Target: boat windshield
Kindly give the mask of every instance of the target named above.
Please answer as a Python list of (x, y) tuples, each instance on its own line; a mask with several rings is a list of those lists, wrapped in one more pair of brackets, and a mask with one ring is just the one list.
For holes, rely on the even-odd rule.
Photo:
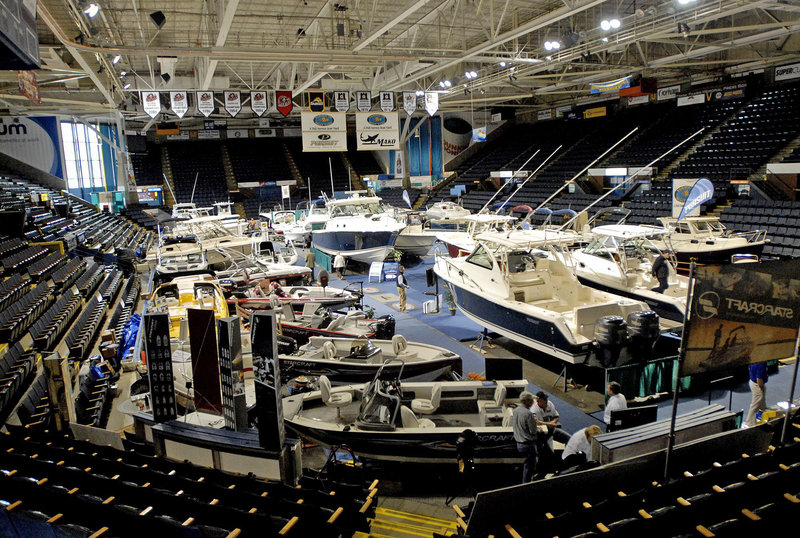
[(492, 269), (492, 259), (488, 251), (484, 245), (480, 244), (467, 259), (466, 262), (474, 264), (487, 269)]
[[(402, 396), (399, 379), (402, 371), (402, 362), (390, 359), (385, 362), (378, 371), (372, 381), (365, 390), (362, 399), (359, 415), (356, 421), (357, 426), (361, 429), (370, 430), (383, 430), (394, 431), (395, 423), (399, 410)], [(395, 367), (385, 371), (386, 367), (393, 362), (401, 366), (399, 372)]]
[(722, 224), (716, 221), (696, 221), (695, 226), (698, 232), (705, 232), (709, 233), (716, 232), (724, 232), (725, 228)]
[(612, 236), (599, 236), (591, 242), (584, 250), (585, 253), (591, 255), (614, 261), (615, 259), (613, 254), (617, 251), (618, 247)]
[(528, 271), (532, 271), (536, 269), (535, 262), (536, 258), (547, 258), (547, 252), (536, 249), (531, 251), (521, 250), (517, 250), (508, 252), (508, 262), (509, 272), (514, 273)]
[(348, 205), (332, 206), (331, 213), (332, 217), (349, 216), (366, 215), (383, 213), (384, 211), (379, 203), (374, 203), (352, 204)]
[(191, 253), (193, 254), (181, 255), (170, 255), (162, 257), (161, 261), (161, 265), (166, 266), (173, 266), (203, 263), (203, 258), (201, 253)]

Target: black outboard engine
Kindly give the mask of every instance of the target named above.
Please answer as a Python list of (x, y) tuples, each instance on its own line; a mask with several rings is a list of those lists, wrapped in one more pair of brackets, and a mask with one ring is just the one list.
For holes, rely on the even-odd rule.
[(375, 323), (375, 339), (389, 340), (395, 335), (395, 326), (396, 322), (392, 315), (382, 315)]
[(290, 355), (296, 353), (298, 350), (298, 345), (296, 340), (290, 337), (282, 335), (278, 335), (277, 340), (278, 354)]
[(598, 319), (595, 326), (594, 334), (594, 338), (597, 348), (597, 360), (605, 367), (615, 366), (619, 359), (621, 351), (628, 343), (628, 329), (625, 320), (620, 316), (605, 316)]
[(659, 316), (653, 311), (649, 310), (630, 313), (627, 319), (628, 331), (630, 337), (629, 352), (634, 361), (644, 362), (650, 358), (656, 341), (660, 334), (660, 323)]

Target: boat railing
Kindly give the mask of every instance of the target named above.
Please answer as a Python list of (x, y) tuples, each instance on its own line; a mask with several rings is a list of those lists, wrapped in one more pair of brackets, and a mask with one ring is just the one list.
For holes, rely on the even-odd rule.
[(441, 259), (445, 263), (448, 273), (450, 273), (451, 269), (455, 270), (462, 279), (468, 279), (472, 284), (480, 289), (482, 288), (477, 282), (468, 275), (461, 269), (454, 265), (452, 261), (447, 257), (441, 254), (437, 253), (436, 254), (437, 259)]
[(752, 231), (731, 233), (729, 237), (741, 237), (746, 239), (748, 243), (755, 243), (762, 242), (766, 241), (767, 230), (754, 230)]

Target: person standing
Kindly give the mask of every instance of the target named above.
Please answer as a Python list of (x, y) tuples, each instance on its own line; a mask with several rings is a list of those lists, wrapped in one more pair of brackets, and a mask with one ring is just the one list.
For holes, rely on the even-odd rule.
[(766, 362), (762, 362), (750, 365), (749, 370), (749, 386), (752, 394), (752, 398), (749, 410), (746, 418), (743, 423), (743, 427), (752, 427), (756, 425), (756, 416), (757, 412), (766, 409), (766, 388), (765, 386), (768, 381), (768, 376)]
[(401, 312), (406, 312), (407, 308), (406, 304), (407, 296), (406, 291), (409, 287), (407, 279), (404, 273), (404, 267), (401, 265), (399, 268), (396, 283), (398, 291), (399, 301), (399, 308)]
[(311, 269), (310, 278), (311, 283), (315, 282), (315, 277), (316, 257), (314, 252), (312, 248), (309, 248), (306, 255), (305, 262), (306, 267)]
[(527, 391), (523, 391), (520, 396), (520, 404), (514, 411), (512, 418), (513, 435), (516, 443), (518, 452), (525, 458), (523, 467), (522, 482), (523, 484), (531, 481), (536, 467), (537, 457), (537, 431), (536, 420), (531, 408), (533, 404), (534, 398), (533, 394)]
[(609, 397), (606, 403), (604, 414), (604, 421), (606, 425), (606, 431), (610, 431), (611, 421), (611, 412), (618, 410), (627, 409), (627, 401), (625, 397), (621, 392), (621, 387), (619, 383), (615, 381), (613, 381), (608, 384), (607, 393)]
[(662, 294), (668, 287), (669, 265), (664, 256), (660, 254), (653, 263), (651, 271), (653, 276), (659, 281), (659, 285), (651, 290)]
[(558, 424), (559, 418), (559, 414), (554, 405), (549, 399), (545, 392), (541, 391), (536, 394), (536, 404), (532, 409), (538, 427), (544, 426), (547, 430), (546, 434), (540, 429), (537, 438), (538, 442), (537, 445), (539, 469), (538, 474), (543, 475), (554, 470), (554, 464), (555, 458), (553, 450), (553, 435)]
[(333, 264), (335, 270), (338, 278), (343, 279), (343, 273), (346, 265), (346, 261), (343, 255), (340, 253), (335, 256)]

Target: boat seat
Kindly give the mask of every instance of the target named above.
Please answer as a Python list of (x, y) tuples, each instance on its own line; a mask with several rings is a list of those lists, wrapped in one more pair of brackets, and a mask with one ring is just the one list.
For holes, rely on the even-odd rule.
[(421, 419), (417, 418), (414, 412), (406, 406), (401, 406), (400, 408), (402, 425), (403, 428), (411, 428), (428, 429), (435, 428), (435, 423), (428, 419), (423, 418)]
[(330, 331), (338, 331), (342, 329), (345, 324), (347, 320), (347, 316), (339, 316), (330, 323), (326, 329)]
[(503, 407), (506, 397), (506, 387), (502, 384), (498, 384), (494, 392), (492, 400), (479, 400), (478, 403), (479, 409), (489, 406), (492, 407)]
[(503, 416), (502, 425), (502, 427), (510, 427), (512, 426), (512, 422), (514, 409), (513, 409), (509, 407), (505, 409)]
[(440, 404), (442, 388), (442, 383), (435, 383), (433, 386), (430, 399), (416, 398), (411, 401), (411, 408), (415, 413), (422, 414), (431, 414), (437, 411)]
[(327, 376), (321, 375), (318, 381), (323, 403), (327, 406), (336, 407), (338, 416), (341, 418), (341, 407), (352, 403), (352, 394), (348, 392), (332, 392), (331, 384)]
[(325, 341), (322, 346), (323, 355), (326, 360), (335, 360), (338, 358), (337, 355), (336, 348), (334, 343), (330, 341)]
[(397, 334), (392, 337), (392, 343), (393, 351), (397, 358), (404, 359), (413, 359), (417, 357), (417, 353), (415, 352), (407, 351), (408, 343), (404, 336), (399, 334)]
[(281, 307), (281, 311), (283, 315), (283, 321), (290, 322), (294, 322), (295, 320), (294, 312), (290, 304), (283, 304)]
[(364, 319), (366, 318), (366, 314), (361, 310), (355, 310), (348, 312), (345, 317), (349, 319)]

